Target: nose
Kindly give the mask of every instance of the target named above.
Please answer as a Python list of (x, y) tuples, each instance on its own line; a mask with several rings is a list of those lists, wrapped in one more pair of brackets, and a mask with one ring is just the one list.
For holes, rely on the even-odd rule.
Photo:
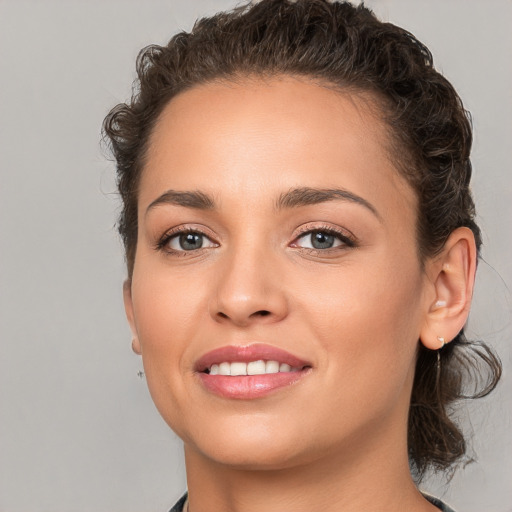
[(247, 327), (253, 324), (278, 322), (288, 315), (288, 304), (280, 276), (279, 265), (268, 254), (263, 254), (264, 251), (256, 251), (246, 246), (243, 250), (234, 252), (225, 258), (217, 269), (214, 288), (209, 306), (210, 315), (216, 322), (225, 323), (231, 323), (239, 327)]

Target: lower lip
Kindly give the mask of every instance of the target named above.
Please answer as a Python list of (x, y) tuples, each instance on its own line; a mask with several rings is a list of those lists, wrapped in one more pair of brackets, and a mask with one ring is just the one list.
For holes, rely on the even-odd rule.
[(208, 391), (225, 398), (236, 399), (253, 399), (263, 397), (296, 383), (309, 373), (310, 368), (292, 372), (282, 372), (271, 374), (244, 376), (232, 376), (212, 375), (205, 373), (198, 374), (203, 384)]

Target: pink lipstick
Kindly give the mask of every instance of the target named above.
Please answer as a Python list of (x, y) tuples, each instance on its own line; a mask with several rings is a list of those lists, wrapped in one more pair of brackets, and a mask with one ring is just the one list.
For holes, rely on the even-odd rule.
[(265, 396), (279, 389), (293, 384), (301, 379), (311, 371), (311, 364), (281, 349), (265, 344), (253, 344), (245, 346), (225, 346), (207, 353), (198, 360), (195, 366), (195, 370), (205, 388), (209, 391), (225, 398), (238, 399), (252, 399)]

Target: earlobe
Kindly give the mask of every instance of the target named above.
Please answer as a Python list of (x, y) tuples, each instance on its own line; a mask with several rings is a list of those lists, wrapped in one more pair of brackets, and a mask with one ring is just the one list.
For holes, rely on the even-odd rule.
[(421, 331), (420, 338), (424, 346), (436, 351), (456, 337), (465, 324), (469, 314), (474, 284), (477, 257), (475, 240), (472, 232), (469, 228), (461, 227), (452, 232), (446, 243), (440, 255), (430, 262), (430, 275), (434, 288), (435, 298), (428, 307), (424, 325)]
[(140, 355), (142, 354), (141, 346), (138, 337), (134, 337), (132, 340), (132, 345), (131, 343), (132, 349), (132, 350), (135, 354)]
[(140, 342), (138, 336), (134, 318), (133, 308), (133, 304), (131, 290), (131, 280), (127, 279), (123, 285), (123, 295), (125, 311), (128, 322), (133, 335), (132, 344), (132, 349), (134, 353), (140, 355), (142, 351)]

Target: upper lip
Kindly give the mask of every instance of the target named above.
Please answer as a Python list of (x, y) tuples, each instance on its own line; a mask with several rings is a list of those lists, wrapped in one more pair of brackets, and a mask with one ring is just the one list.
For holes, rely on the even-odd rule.
[(205, 354), (198, 359), (195, 365), (195, 371), (202, 372), (209, 368), (214, 364), (218, 364), (224, 362), (249, 362), (259, 360), (269, 361), (270, 360), (288, 364), (291, 368), (303, 368), (312, 364), (284, 350), (268, 344), (260, 343), (254, 343), (247, 345), (229, 345), (215, 349)]

